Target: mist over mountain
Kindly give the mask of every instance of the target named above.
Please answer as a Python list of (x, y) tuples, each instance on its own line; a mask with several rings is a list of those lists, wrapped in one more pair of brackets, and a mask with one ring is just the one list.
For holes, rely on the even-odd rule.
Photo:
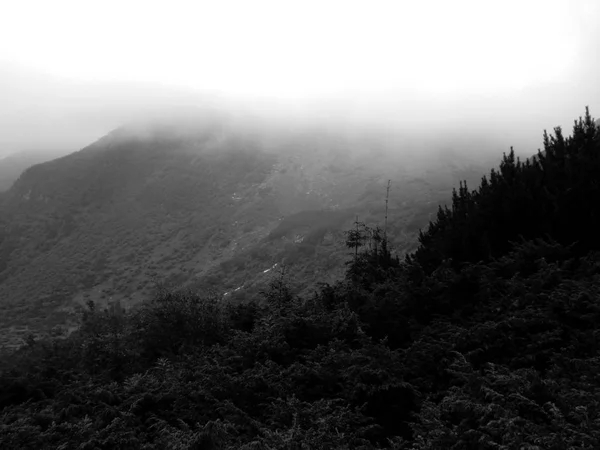
[(424, 153), (438, 152), (442, 141), (449, 140), (463, 153), (477, 158), (477, 153), (488, 155), (514, 145), (518, 154), (525, 154), (540, 144), (540, 131), (548, 122), (570, 128), (570, 118), (577, 114), (583, 103), (594, 108), (597, 97), (580, 88), (581, 80), (590, 76), (586, 73), (564, 82), (547, 82), (500, 94), (463, 95), (459, 97), (437, 95), (403, 89), (382, 94), (361, 93), (328, 95), (315, 99), (293, 100), (266, 98), (237, 98), (231, 95), (211, 93), (204, 90), (147, 83), (78, 81), (44, 73), (19, 65), (3, 62), (0, 71), (0, 93), (4, 101), (0, 106), (0, 156), (24, 150), (40, 152), (59, 149), (64, 154), (76, 151), (125, 123), (146, 122), (152, 119), (173, 122), (180, 120), (184, 123), (200, 111), (218, 111), (235, 119), (238, 123), (247, 122), (264, 127), (313, 127), (337, 130), (341, 133), (368, 132), (402, 139)]
[[(393, 241), (399, 251), (407, 251), (415, 244), (418, 228), (428, 222), (437, 205), (460, 179), (479, 180), (486, 167), (482, 154), (478, 158), (458, 157), (463, 142), (447, 139), (438, 152), (421, 152), (428, 139), (419, 146), (399, 134), (386, 134), (366, 128), (352, 130), (326, 124), (270, 120), (266, 117), (232, 114), (218, 108), (184, 109), (123, 125), (80, 151), (28, 168), (0, 199), (0, 288), (6, 313), (2, 322), (4, 329), (37, 329), (31, 320), (44, 309), (48, 319), (42, 327), (73, 323), (71, 317), (88, 299), (106, 307), (118, 303), (128, 307), (144, 301), (151, 293), (157, 278), (173, 286), (216, 291), (220, 296), (235, 291), (235, 298), (248, 298), (265, 286), (270, 268), (287, 264), (295, 268), (297, 289), (304, 291), (327, 279), (334, 281), (343, 269), (346, 256), (343, 231), (358, 216), (369, 224), (382, 221), (386, 183), (394, 185), (388, 210), (398, 237)], [(36, 314), (17, 312), (34, 298)], [(34, 276), (36, 284), (25, 282)]]
[(600, 445), (598, 399), (598, 343), (600, 262), (599, 209), (600, 129), (587, 110), (567, 136), (559, 128), (545, 137), (539, 157), (520, 161), (513, 151), (503, 153), (499, 166), (481, 178), (483, 168), (461, 166), (461, 158), (419, 160), (417, 153), (390, 151), (372, 136), (306, 128), (285, 129), (235, 125), (230, 117), (204, 113), (187, 123), (156, 121), (121, 127), (78, 152), (29, 168), (0, 200), (0, 298), (3, 351), (0, 360), (0, 435), (6, 448), (45, 448), (47, 444), (95, 446), (106, 448), (219, 446), (223, 448), (291, 448), (290, 442), (315, 448), (487, 448), (531, 446), (596, 448)]
[(206, 104), (212, 102), (207, 94), (200, 98), (189, 90), (137, 83), (114, 82), (96, 83), (75, 81), (37, 71), (17, 64), (0, 61), (0, 96), (3, 100), (0, 106), (0, 155), (26, 150), (40, 151), (60, 149), (66, 154), (82, 148), (125, 122), (148, 117), (170, 108), (184, 108), (188, 105)]
[(25, 0), (3, 3), (0, 13), (0, 449), (382, 449), (600, 449), (600, 121), (593, 118), (600, 108), (600, 3), (595, 0), (412, 1), (316, 0), (127, 1)]
[[(475, 186), (485, 172), (512, 144), (523, 159), (534, 155), (541, 144), (541, 133), (531, 131), (545, 118), (561, 119), (578, 97), (568, 97), (569, 84), (542, 84), (513, 95), (452, 99), (404, 95), (404, 104), (372, 96), (334, 97), (302, 102), (242, 100), (224, 96), (203, 96), (185, 89), (160, 89), (150, 86), (75, 83), (30, 72), (21, 78), (14, 74), (5, 85), (20, 116), (5, 112), (9, 127), (3, 138), (36, 147), (35, 140), (40, 139), (39, 150), (14, 153), (0, 162), (4, 194), (1, 198), (0, 291), (9, 307), (3, 323), (6, 329), (35, 330), (31, 314), (16, 313), (26, 299), (34, 298), (50, 319), (39, 330), (55, 324), (74, 324), (70, 318), (89, 299), (107, 307), (113, 304), (136, 305), (149, 296), (156, 278), (175, 286), (214, 291), (241, 299), (251, 297), (263, 288), (272, 267), (295, 263), (296, 287), (302, 292), (325, 280), (333, 281), (342, 274), (346, 255), (343, 232), (358, 217), (370, 224), (382, 222), (386, 182), (391, 179), (390, 226), (395, 232), (391, 242), (401, 254), (415, 248), (418, 230), (426, 225), (460, 180)], [(539, 116), (533, 113), (536, 98), (548, 101)], [(73, 147), (85, 139), (93, 144)], [(21, 132), (26, 128), (36, 129), (35, 134)], [(25, 280), (37, 278), (33, 286)]]

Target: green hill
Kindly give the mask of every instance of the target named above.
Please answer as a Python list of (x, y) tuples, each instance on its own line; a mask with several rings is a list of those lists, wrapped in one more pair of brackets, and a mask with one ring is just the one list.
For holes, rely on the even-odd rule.
[(77, 315), (90, 299), (103, 309), (117, 303), (128, 309), (149, 299), (158, 280), (172, 287), (188, 287), (203, 292), (209, 290), (237, 301), (251, 298), (267, 286), (270, 268), (281, 264), (294, 265), (292, 282), (297, 292), (309, 292), (321, 281), (333, 282), (343, 277), (346, 254), (343, 232), (358, 215), (362, 221), (375, 222), (383, 218), (385, 190), (388, 179), (392, 180), (393, 195), (390, 200), (390, 230), (397, 237), (393, 243), (400, 252), (411, 249), (416, 243), (418, 226), (426, 224), (438, 200), (449, 194), (452, 184), (466, 174), (477, 179), (483, 172), (482, 167), (448, 168), (426, 163), (427, 173), (413, 169), (419, 164), (418, 157), (403, 163), (403, 151), (395, 153), (373, 137), (352, 136), (333, 130), (300, 127), (295, 129), (240, 124), (217, 112), (123, 127), (78, 152), (27, 169), (10, 190), (0, 196), (0, 331), (4, 344), (17, 345), (30, 333), (46, 333), (58, 325), (73, 331), (78, 325)]

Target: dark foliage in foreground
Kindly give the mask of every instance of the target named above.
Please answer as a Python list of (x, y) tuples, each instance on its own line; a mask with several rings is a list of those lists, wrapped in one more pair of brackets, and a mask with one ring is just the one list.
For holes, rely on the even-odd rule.
[(521, 164), (508, 155), (490, 183), (484, 179), (478, 191), (469, 193), (464, 186), (454, 197), (452, 209), (443, 210), (422, 236), (420, 249), (403, 263), (391, 255), (382, 231), (359, 226), (347, 235), (353, 252), (345, 280), (334, 286), (325, 285), (311, 298), (296, 298), (280, 276), (255, 304), (230, 305), (192, 293), (159, 291), (155, 300), (134, 313), (110, 314), (89, 309), (78, 332), (63, 340), (33, 342), (3, 359), (0, 380), (0, 442), (3, 449), (127, 449), (344, 449), (367, 448), (426, 449), (536, 449), (600, 448), (600, 253), (591, 227), (598, 222), (597, 164), (600, 138), (589, 116), (575, 124), (573, 138), (549, 137), (539, 161)]

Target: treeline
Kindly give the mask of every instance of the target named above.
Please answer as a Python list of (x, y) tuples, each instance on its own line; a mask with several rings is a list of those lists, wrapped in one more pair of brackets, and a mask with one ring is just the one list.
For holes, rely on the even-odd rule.
[(564, 138), (560, 129), (544, 139), (544, 150), (535, 158), (521, 163), (511, 151), (474, 192), (462, 184), (453, 196), (451, 207), (440, 209), (437, 219), (421, 233), (419, 250), (401, 261), (389, 247), (385, 230), (359, 223), (346, 234), (349, 254), (346, 278), (333, 285), (323, 285), (310, 297), (300, 298), (292, 294), (283, 271), (257, 299), (241, 304), (227, 304), (201, 294), (158, 289), (155, 299), (136, 311), (100, 312), (90, 303), (79, 331), (65, 339), (30, 341), (21, 349), (3, 359), (0, 380), (0, 441), (2, 448), (161, 449), (433, 449), (535, 449), (600, 448), (600, 259), (598, 229), (600, 135), (588, 112), (575, 124), (572, 136)]
[(568, 245), (576, 241), (581, 254), (600, 248), (600, 204), (597, 200), (600, 193), (600, 154), (597, 149), (599, 131), (587, 108), (585, 117), (575, 121), (572, 136), (564, 138), (561, 128), (556, 128), (554, 135), (543, 134), (544, 150), (523, 162), (516, 158), (513, 150), (503, 157), (498, 171), (493, 169), (488, 178), (484, 176), (478, 189), (471, 192), (465, 183), (461, 183), (458, 190), (454, 190), (450, 207), (439, 207), (437, 218), (419, 238), (421, 245), (409, 261), (414, 260), (431, 273), (444, 259), (451, 258), (456, 268), (463, 262), (488, 261), (492, 258), (506, 254), (515, 240), (550, 236), (562, 244)]

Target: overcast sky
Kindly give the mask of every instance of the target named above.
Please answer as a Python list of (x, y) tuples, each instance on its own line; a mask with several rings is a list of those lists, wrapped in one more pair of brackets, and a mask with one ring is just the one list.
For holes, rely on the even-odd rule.
[[(425, 120), (428, 115), (447, 116), (449, 123), (474, 119), (512, 124), (517, 117), (537, 118), (548, 127), (567, 124), (589, 104), (594, 115), (600, 115), (600, 91), (597, 80), (600, 73), (600, 0), (443, 0), (435, 1), (271, 0), (214, 1), (88, 0), (6, 0), (0, 4), (0, 68), (14, 67), (80, 84), (162, 85), (165, 92), (172, 88), (224, 95), (258, 104), (301, 105), (331, 105), (338, 113), (387, 120)], [(13, 80), (11, 102), (5, 102), (0, 118), (11, 118), (10, 106), (20, 104)], [(32, 93), (30, 81), (22, 84), (24, 95)], [(32, 109), (21, 109), (21, 115), (27, 116)]]

